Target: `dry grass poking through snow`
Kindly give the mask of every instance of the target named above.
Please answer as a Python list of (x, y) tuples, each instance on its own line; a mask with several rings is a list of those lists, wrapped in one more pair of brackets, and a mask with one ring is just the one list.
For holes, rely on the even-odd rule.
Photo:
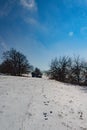
[(55, 81), (44, 79), (35, 78), (19, 77), (4, 76), (0, 76), (0, 130), (87, 130), (87, 91), (85, 88), (81, 88), (77, 86), (67, 85)]

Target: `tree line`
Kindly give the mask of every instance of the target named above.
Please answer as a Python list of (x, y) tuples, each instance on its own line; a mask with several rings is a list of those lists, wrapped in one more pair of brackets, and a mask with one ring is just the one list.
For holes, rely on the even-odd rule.
[(69, 83), (79, 85), (87, 85), (87, 62), (85, 60), (81, 60), (79, 56), (74, 58), (74, 59), (70, 57), (63, 56), (63, 57), (53, 59), (51, 62), (49, 71), (47, 71), (47, 76), (48, 74), (49, 78), (54, 79), (58, 81), (65, 82), (65, 83)]
[[(58, 81), (64, 82), (67, 83), (75, 84), (80, 85), (87, 85), (87, 62), (85, 60), (81, 60), (79, 56), (74, 58), (63, 56), (64, 57), (56, 58), (51, 61), (50, 68), (46, 73), (49, 78), (54, 79)], [(27, 74), (32, 73), (32, 77), (42, 77), (42, 73), (39, 68), (35, 68), (34, 70), (34, 68), (28, 61), (25, 55), (18, 51), (12, 48), (12, 49), (3, 53), (3, 60), (1, 64), (0, 65), (0, 73), (1, 73), (17, 76), (22, 76), (22, 74)]]
[(2, 58), (3, 60), (1, 64), (0, 65), (0, 73), (1, 73), (17, 76), (22, 76), (22, 74), (28, 74), (32, 72), (34, 76), (35, 75), (38, 77), (42, 74), (40, 70), (41, 69), (35, 68), (34, 70), (34, 68), (28, 61), (25, 55), (15, 49), (12, 48), (12, 49), (3, 53), (3, 57)]

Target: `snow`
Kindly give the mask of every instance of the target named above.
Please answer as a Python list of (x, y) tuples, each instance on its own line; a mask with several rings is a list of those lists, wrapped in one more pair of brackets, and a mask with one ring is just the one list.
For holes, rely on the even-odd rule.
[(0, 74), (0, 130), (87, 130), (87, 92), (86, 88), (82, 88), (82, 87), (65, 84), (55, 81), (44, 78), (40, 79), (41, 78), (20, 77), (8, 76), (1, 76)]

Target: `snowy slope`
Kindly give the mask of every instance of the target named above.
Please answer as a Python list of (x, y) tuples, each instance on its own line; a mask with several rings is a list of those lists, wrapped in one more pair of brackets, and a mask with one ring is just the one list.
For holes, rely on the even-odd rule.
[(78, 86), (66, 85), (63, 84), (55, 81), (44, 79), (35, 78), (21, 77), (1, 76), (0, 77), (0, 130), (87, 130), (87, 90), (79, 87)]

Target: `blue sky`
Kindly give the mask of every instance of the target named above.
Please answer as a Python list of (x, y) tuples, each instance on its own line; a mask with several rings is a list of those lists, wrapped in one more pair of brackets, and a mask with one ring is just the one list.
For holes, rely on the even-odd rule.
[(79, 55), (84, 58), (87, 59), (87, 0), (11, 0), (0, 0), (0, 57), (2, 56), (2, 52), (11, 49), (9, 48), (14, 48), (22, 52), (27, 56), (27, 58), (31, 64), (38, 67), (43, 70), (48, 69), (49, 67), (50, 62), (53, 58), (65, 55), (71, 56), (75, 55)]

